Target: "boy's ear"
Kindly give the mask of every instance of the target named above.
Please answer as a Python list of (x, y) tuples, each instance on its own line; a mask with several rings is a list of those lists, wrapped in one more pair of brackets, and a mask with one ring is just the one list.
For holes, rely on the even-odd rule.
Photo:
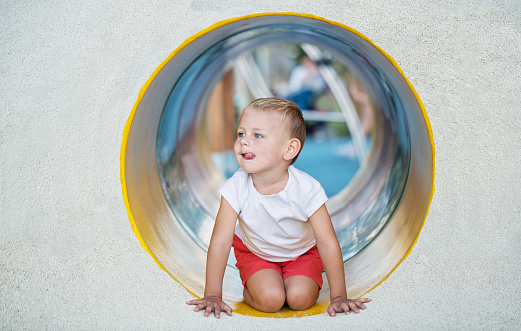
[(288, 142), (286, 150), (283, 156), (284, 160), (289, 161), (293, 160), (298, 154), (302, 146), (300, 140), (296, 138), (291, 138)]

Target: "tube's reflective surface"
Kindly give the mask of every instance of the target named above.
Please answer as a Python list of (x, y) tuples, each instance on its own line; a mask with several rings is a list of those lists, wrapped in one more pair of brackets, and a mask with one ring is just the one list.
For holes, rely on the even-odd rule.
[[(247, 49), (253, 49), (260, 46), (286, 40), (293, 42), (310, 43), (340, 59), (351, 71), (356, 72), (360, 81), (364, 82), (371, 98), (371, 103), (378, 113), (375, 120), (374, 143), (369, 155), (369, 161), (362, 163), (357, 180), (328, 202), (328, 207), (341, 244), (344, 260), (349, 259), (369, 243), (385, 224), (397, 204), (403, 189), (408, 170), (410, 145), (408, 130), (402, 115), (404, 111), (393, 87), (375, 65), (368, 64), (368, 56), (352, 45), (309, 29), (297, 29), (289, 25), (273, 26), (246, 31), (228, 38), (214, 45), (192, 63), (177, 82), (163, 111), (159, 130), (157, 147), (160, 178), (172, 211), (189, 235), (203, 248), (207, 248), (219, 200), (217, 191), (226, 179), (213, 163), (209, 154), (207, 133), (202, 124), (209, 96), (213, 86), (223, 75), (226, 68)], [(338, 173), (334, 174), (341, 179), (344, 174)], [(321, 162), (316, 162), (316, 167), (322, 167)]]

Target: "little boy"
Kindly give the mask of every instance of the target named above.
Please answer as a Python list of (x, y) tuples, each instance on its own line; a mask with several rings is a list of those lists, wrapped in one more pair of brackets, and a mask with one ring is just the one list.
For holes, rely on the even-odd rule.
[(205, 316), (209, 316), (212, 311), (218, 319), (222, 310), (231, 315), (232, 309), (222, 301), (222, 282), (230, 249), (233, 244), (238, 267), (244, 288), (243, 293), (245, 302), (256, 309), (265, 312), (276, 312), (286, 303), (293, 310), (306, 310), (316, 303), (322, 284), (321, 272), (325, 269), (330, 289), (331, 303), (327, 311), (332, 316), (343, 311), (347, 314), (351, 310), (358, 313), (370, 299), (347, 299), (342, 254), (325, 204), (327, 197), (323, 189), (315, 179), (292, 166), (301, 151), (306, 136), (305, 125), (301, 110), (291, 102), (276, 98), (256, 99), (245, 108), (240, 118), (234, 150), (240, 168), (220, 189), (221, 201), (210, 243), (207, 258), (206, 281), (204, 296), (201, 300), (192, 300), (186, 303), (195, 306), (195, 312), (205, 308)]

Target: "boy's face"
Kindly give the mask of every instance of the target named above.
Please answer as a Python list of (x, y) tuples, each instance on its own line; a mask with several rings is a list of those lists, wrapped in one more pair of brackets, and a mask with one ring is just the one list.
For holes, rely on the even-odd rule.
[(240, 167), (247, 173), (261, 173), (269, 171), (278, 167), (287, 167), (287, 162), (283, 157), (290, 139), (285, 123), (275, 113), (267, 111), (256, 111), (254, 112), (244, 113), (241, 117), (237, 132), (237, 137), (234, 148), (236, 159)]

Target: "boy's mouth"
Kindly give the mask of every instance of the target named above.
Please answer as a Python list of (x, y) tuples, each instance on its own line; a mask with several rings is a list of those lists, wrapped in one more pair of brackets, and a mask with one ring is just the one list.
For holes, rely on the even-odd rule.
[(251, 160), (255, 158), (255, 155), (253, 153), (249, 152), (247, 153), (241, 153), (241, 155), (243, 158), (243, 159), (247, 160)]

